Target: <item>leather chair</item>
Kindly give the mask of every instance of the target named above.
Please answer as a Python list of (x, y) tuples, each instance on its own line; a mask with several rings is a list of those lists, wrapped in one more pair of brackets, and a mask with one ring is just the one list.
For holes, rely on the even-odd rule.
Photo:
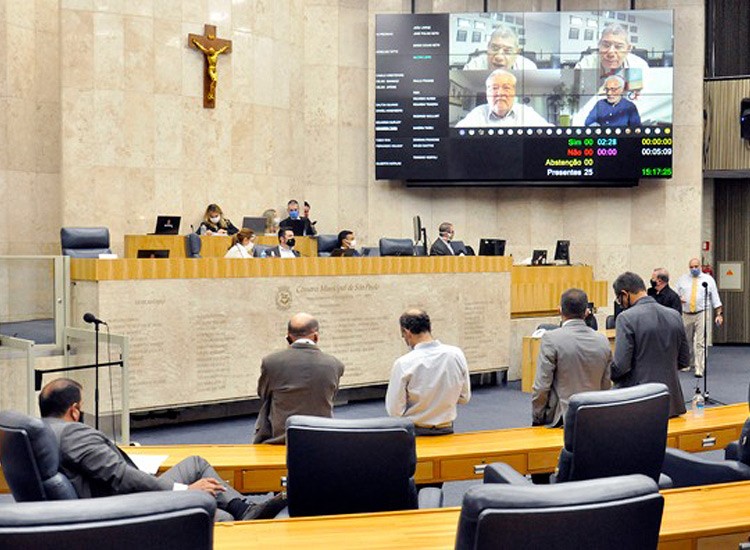
[(410, 239), (404, 239), (382, 238), (379, 241), (379, 248), (380, 256), (414, 256), (414, 242)]
[[(628, 388), (580, 393), (572, 396), (564, 418), (564, 445), (559, 459), (556, 483), (633, 474), (642, 474), (651, 478), (663, 488), (670, 487), (671, 483), (668, 477), (660, 475), (665, 453), (669, 412), (669, 390), (664, 384), (650, 383)], [(484, 475), (485, 482), (494, 483), (527, 484), (526, 478), (504, 463), (497, 463), (486, 467)]]
[(68, 478), (59, 471), (59, 444), (51, 429), (40, 419), (31, 417), (15, 411), (0, 411), (0, 461), (6, 479), (14, 498), (18, 502), (74, 499), (78, 498), (74, 488)]
[(415, 434), (413, 422), (400, 418), (385, 418), (346, 420), (298, 415), (293, 415), (286, 421), (288, 515), (293, 517), (351, 513), (363, 513), (434, 507), (440, 507), (442, 503), (442, 490), (434, 488), (423, 488), (418, 495), (413, 478), (416, 466)]
[(109, 229), (105, 227), (63, 227), (61, 230), (61, 235), (62, 255), (79, 258), (97, 258), (101, 253), (111, 254)]
[(616, 323), (615, 316), (613, 315), (608, 315), (605, 320), (605, 327), (607, 330), (616, 328)]
[(722, 461), (709, 460), (698, 455), (694, 455), (678, 449), (667, 448), (662, 472), (672, 479), (675, 488), (750, 480), (750, 419), (748, 419), (743, 426), (739, 442), (735, 442), (732, 452), (725, 452), (725, 456), (729, 455), (735, 458)]
[(318, 252), (318, 257), (326, 257), (330, 256), (332, 251), (338, 246), (338, 235), (322, 234), (317, 236)]
[[(740, 441), (734, 441), (729, 443), (725, 449), (725, 460), (740, 460)], [(748, 387), (748, 403), (750, 407), (750, 384)]]
[(215, 498), (201, 491), (166, 491), (141, 493), (91, 499), (83, 499), (72, 502), (37, 502), (0, 504), (0, 546), (5, 550), (80, 548), (105, 548), (109, 550), (156, 550), (173, 549), (210, 550), (213, 544), (213, 520), (216, 509)]
[(533, 486), (483, 485), (470, 488), (464, 496), (455, 545), (456, 550), (534, 548), (542, 549), (573, 550), (592, 548), (649, 550), (657, 548), (664, 500), (653, 480), (643, 475), (631, 475), (610, 478), (572, 482), (561, 486)]
[(199, 235), (194, 232), (187, 234), (185, 239), (186, 247), (186, 256), (189, 258), (199, 258), (202, 256), (200, 254), (202, 246), (202, 242)]

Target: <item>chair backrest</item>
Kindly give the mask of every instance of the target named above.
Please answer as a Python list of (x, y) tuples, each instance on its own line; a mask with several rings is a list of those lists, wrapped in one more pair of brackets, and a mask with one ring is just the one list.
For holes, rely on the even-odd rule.
[(338, 235), (323, 234), (317, 235), (318, 252), (318, 256), (330, 256), (331, 252), (338, 246)]
[(414, 427), (410, 421), (400, 418), (388, 418), (345, 420), (293, 415), (286, 422), (287, 462), (287, 492), (290, 517), (350, 513), (362, 513), (417, 508), (417, 495), (413, 477), (416, 466)]
[(62, 255), (80, 258), (96, 258), (103, 253), (111, 254), (110, 243), (110, 237), (108, 228), (104, 227), (63, 227), (61, 230), (61, 237)]
[(744, 423), (738, 442), (738, 453), (737, 460), (749, 466), (750, 466), (750, 417)]
[(19, 502), (33, 501), (77, 499), (77, 494), (69, 479), (59, 471), (59, 444), (53, 432), (41, 419), (33, 418), (18, 412), (8, 410), (0, 412), (0, 461), (4, 474), (15, 500)]
[(379, 241), (379, 248), (380, 256), (414, 256), (414, 242), (410, 239), (381, 238)]
[(560, 328), (560, 324), (546, 323), (542, 323), (538, 325), (536, 330), (543, 329), (548, 331), (553, 330)]
[(608, 315), (605, 321), (605, 325), (606, 329), (614, 329), (616, 326), (615, 316), (613, 315)]
[(256, 257), (261, 257), (262, 253), (264, 252), (268, 255), (269, 251), (276, 247), (272, 245), (267, 245), (255, 244), (253, 248), (253, 256)]
[(521, 485), (490, 484), (471, 487), (464, 496), (455, 545), (456, 550), (515, 548), (554, 548), (558, 550), (578, 550), (584, 548), (629, 549), (649, 550), (657, 548), (664, 501), (654, 481), (643, 475), (632, 475), (613, 478), (582, 481), (559, 485)]
[(186, 254), (188, 258), (201, 258), (200, 254), (202, 246), (202, 242), (199, 235), (194, 232), (192, 232), (186, 235)]
[(24, 550), (32, 548), (105, 548), (109, 550), (129, 550), (135, 548), (142, 550), (185, 549), (210, 550), (213, 544), (213, 520), (216, 509), (215, 497), (201, 491), (166, 491), (162, 492), (149, 492), (64, 502), (9, 503), (0, 505), (0, 545), (5, 550)]
[(633, 387), (576, 394), (571, 397), (564, 419), (564, 445), (559, 461), (558, 482), (570, 481), (639, 473), (647, 476), (658, 482), (665, 455), (670, 396), (668, 388), (664, 384), (650, 383)]

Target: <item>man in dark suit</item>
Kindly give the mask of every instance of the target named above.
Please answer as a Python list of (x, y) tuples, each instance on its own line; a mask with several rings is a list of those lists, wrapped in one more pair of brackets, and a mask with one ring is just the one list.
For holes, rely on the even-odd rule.
[(670, 391), (670, 416), (676, 416), (686, 412), (683, 395), (678, 376), (678, 368), (688, 367), (690, 357), (685, 330), (680, 315), (674, 310), (658, 304), (655, 299), (647, 295), (645, 285), (640, 276), (631, 272), (625, 272), (616, 279), (613, 286), (617, 301), (624, 310), (616, 319), (616, 340), (614, 360), (611, 366), (611, 377), (616, 387), (629, 387), (650, 382), (664, 383)]
[(453, 224), (449, 222), (442, 222), (439, 227), (439, 237), (435, 240), (430, 249), (429, 254), (431, 256), (456, 255), (467, 255), (467, 249), (462, 244), (458, 245), (454, 242), (452, 240), (455, 234), (455, 230)]
[(149, 491), (188, 490), (203, 490), (217, 498), (217, 520), (224, 521), (273, 518), (285, 505), (285, 500), (279, 495), (261, 504), (250, 503), (239, 493), (222, 481), (214, 469), (202, 457), (194, 456), (185, 459), (158, 477), (140, 471), (129, 457), (101, 432), (82, 423), (83, 414), (82, 410), (81, 385), (74, 380), (62, 378), (49, 382), (42, 390), (39, 397), (39, 404), (42, 417), (52, 430), (60, 444), (60, 469), (71, 481), (80, 498), (98, 497)]
[(319, 334), (319, 322), (307, 313), (298, 313), (291, 318), (288, 324), (287, 341), (290, 345), (287, 349), (268, 355), (262, 360), (260, 377), (258, 383), (258, 395), (262, 401), (255, 428), (253, 443), (264, 443), (281, 444), (285, 443), (285, 424), (288, 417), (297, 414), (325, 417), (332, 417), (333, 400), (338, 388), (340, 379), (344, 371), (344, 366), (338, 359), (321, 351), (318, 346)]
[(291, 228), (296, 236), (311, 236), (316, 235), (316, 230), (309, 217), (300, 215), (299, 208), (299, 204), (297, 200), (293, 199), (288, 202), (287, 209), (288, 217), (281, 221), (279, 226), (282, 228), (286, 227)]
[(300, 253), (293, 249), (296, 243), (294, 233), (291, 229), (283, 227), (279, 229), (278, 234), (279, 245), (268, 250), (267, 254), (269, 257), (290, 258), (299, 257)]
[(583, 290), (573, 288), (564, 292), (561, 297), (560, 310), (563, 322), (561, 328), (545, 332), (542, 338), (535, 379), (532, 392), (532, 425), (548, 424), (554, 426), (561, 426), (572, 394), (588, 391), (605, 390), (611, 387), (610, 375), (611, 349), (606, 335), (590, 329), (584, 321), (588, 310), (588, 298)]
[(664, 268), (655, 268), (652, 274), (650, 282), (651, 286), (648, 290), (648, 295), (653, 297), (658, 304), (674, 309), (682, 315), (682, 304), (679, 295), (669, 285), (669, 272)]

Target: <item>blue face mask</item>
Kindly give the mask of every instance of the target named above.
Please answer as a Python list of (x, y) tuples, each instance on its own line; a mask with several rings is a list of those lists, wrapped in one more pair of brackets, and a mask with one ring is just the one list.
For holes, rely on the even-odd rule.
[(700, 268), (690, 268), (690, 272), (693, 277), (698, 277), (700, 274), (701, 273)]
[(296, 220), (299, 219), (299, 211), (291, 211), (289, 214), (289, 215), (292, 220)]

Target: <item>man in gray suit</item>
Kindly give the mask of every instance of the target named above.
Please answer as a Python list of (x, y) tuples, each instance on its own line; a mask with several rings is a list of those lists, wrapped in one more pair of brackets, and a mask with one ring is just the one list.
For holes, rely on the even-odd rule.
[(685, 330), (680, 315), (673, 309), (658, 304), (653, 297), (648, 296), (644, 282), (636, 273), (625, 272), (616, 279), (613, 286), (617, 301), (624, 310), (616, 319), (616, 342), (614, 360), (611, 366), (611, 376), (616, 387), (629, 387), (650, 382), (659, 382), (668, 386), (670, 394), (670, 416), (676, 416), (686, 412), (683, 395), (678, 376), (678, 369), (689, 366), (690, 355)]
[(279, 495), (260, 504), (250, 503), (239, 493), (222, 481), (219, 475), (203, 458), (196, 456), (188, 457), (158, 477), (140, 471), (126, 453), (122, 451), (103, 433), (82, 423), (83, 419), (81, 385), (74, 380), (62, 378), (49, 382), (42, 390), (39, 397), (39, 407), (43, 418), (53, 431), (60, 445), (60, 469), (71, 481), (80, 498), (98, 497), (149, 491), (188, 490), (202, 490), (216, 497), (218, 510), (216, 518), (221, 521), (260, 519), (273, 518), (286, 504), (286, 500)]
[(334, 357), (324, 353), (318, 348), (319, 332), (319, 322), (308, 313), (298, 313), (291, 318), (288, 324), (287, 341), (290, 345), (287, 349), (268, 355), (262, 360), (260, 377), (258, 383), (258, 395), (262, 401), (255, 428), (253, 443), (285, 444), (285, 424), (288, 417), (297, 414), (325, 417), (332, 417), (333, 399), (338, 389), (339, 381), (344, 371), (344, 364)]
[(588, 327), (584, 321), (588, 308), (588, 297), (583, 290), (573, 288), (565, 291), (561, 296), (560, 309), (563, 322), (561, 328), (546, 332), (542, 337), (535, 379), (532, 392), (532, 425), (548, 424), (554, 426), (561, 426), (571, 395), (582, 392), (609, 389), (611, 385), (609, 367), (612, 357), (610, 346), (606, 336)]

